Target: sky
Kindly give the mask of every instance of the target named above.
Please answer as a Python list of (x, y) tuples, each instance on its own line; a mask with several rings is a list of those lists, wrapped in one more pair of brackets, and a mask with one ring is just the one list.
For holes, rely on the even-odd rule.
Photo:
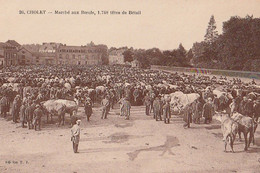
[[(205, 35), (210, 16), (214, 15), (216, 22), (218, 32), (222, 33), (222, 23), (230, 19), (231, 16), (236, 16), (245, 17), (247, 14), (252, 15), (256, 18), (260, 18), (260, 0), (162, 0), (22, 0), (0, 0), (0, 42), (4, 42), (10, 39), (15, 40), (21, 44), (27, 44), (49, 42), (54, 42), (63, 43), (69, 45), (85, 45), (91, 41), (97, 44), (105, 44), (109, 47), (119, 47), (126, 46), (138, 49), (140, 48), (147, 49), (156, 47), (162, 50), (171, 50), (177, 48), (180, 43), (187, 49), (191, 48), (194, 42), (199, 42), (203, 40)], [(103, 11), (141, 11), (141, 15), (62, 15), (54, 14), (54, 10), (65, 11), (63, 10), (78, 11)], [(19, 14), (19, 10), (24, 10), (25, 14), (29, 10), (45, 10), (52, 13), (41, 15)]]

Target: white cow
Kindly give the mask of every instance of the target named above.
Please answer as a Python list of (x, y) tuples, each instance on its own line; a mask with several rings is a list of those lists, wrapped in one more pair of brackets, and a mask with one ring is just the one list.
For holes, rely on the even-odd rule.
[(171, 99), (170, 103), (172, 108), (173, 106), (174, 110), (178, 110), (179, 112), (183, 110), (183, 109), (186, 105), (190, 104), (200, 97), (200, 95), (196, 93), (184, 94), (183, 92), (179, 91), (175, 92), (170, 94)]

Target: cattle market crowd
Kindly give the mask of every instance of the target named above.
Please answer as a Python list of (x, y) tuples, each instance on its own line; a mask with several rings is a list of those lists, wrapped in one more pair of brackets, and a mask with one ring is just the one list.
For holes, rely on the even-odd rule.
[(87, 121), (90, 121), (94, 104), (100, 105), (102, 112), (101, 119), (106, 119), (110, 110), (115, 108), (115, 104), (120, 104), (120, 115), (129, 121), (131, 106), (138, 106), (145, 105), (145, 114), (152, 117), (157, 121), (164, 121), (164, 123), (170, 123), (171, 115), (183, 115), (184, 127), (189, 128), (191, 123), (199, 124), (202, 123), (211, 123), (213, 115), (227, 115), (231, 117), (235, 114), (240, 114), (253, 120), (256, 124), (260, 115), (260, 86), (253, 80), (247, 84), (238, 78), (228, 79), (225, 77), (208, 76), (200, 74), (195, 74), (173, 73), (148, 69), (132, 68), (124, 66), (20, 66), (4, 68), (0, 74), (0, 108), (2, 117), (12, 116), (12, 121), (16, 123), (20, 122), (23, 128), (27, 127), (30, 129), (41, 130), (41, 117), (47, 115), (47, 122), (49, 117), (58, 116), (58, 124), (64, 124), (64, 118), (66, 113), (70, 114), (72, 125), (77, 123), (77, 111), (80, 106), (84, 107)]

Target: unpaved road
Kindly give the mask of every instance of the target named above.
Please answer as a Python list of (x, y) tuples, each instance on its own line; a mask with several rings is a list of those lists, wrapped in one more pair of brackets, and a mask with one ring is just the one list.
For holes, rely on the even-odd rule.
[[(91, 118), (91, 122), (86, 122), (86, 119), (82, 117), (81, 132), (81, 137), (78, 154), (74, 154), (72, 150), (72, 144), (70, 140), (70, 129), (68, 124), (62, 127), (58, 127), (53, 124), (45, 124), (40, 132), (21, 128), (19, 124), (14, 124), (1, 118), (0, 121), (0, 173), (22, 172), (27, 173), (33, 172), (60, 173), (66, 172), (70, 173), (75, 172), (79, 173), (104, 172), (112, 173), (165, 172), (248, 172), (260, 172), (260, 132), (259, 127), (256, 133), (256, 145), (250, 147), (248, 152), (243, 151), (244, 146), (243, 142), (236, 141), (234, 147), (235, 153), (223, 153), (224, 145), (219, 123), (215, 121), (209, 125), (198, 125), (192, 124), (190, 129), (184, 129), (182, 119), (178, 117), (173, 117), (170, 124), (165, 125), (162, 121), (157, 122), (150, 116), (145, 116), (143, 106), (131, 108), (131, 120), (125, 120), (121, 117), (118, 117), (119, 110), (115, 109), (110, 112), (107, 120), (100, 120), (101, 111), (97, 108), (94, 108), (94, 114)], [(81, 108), (79, 115), (83, 115), (83, 109)]]

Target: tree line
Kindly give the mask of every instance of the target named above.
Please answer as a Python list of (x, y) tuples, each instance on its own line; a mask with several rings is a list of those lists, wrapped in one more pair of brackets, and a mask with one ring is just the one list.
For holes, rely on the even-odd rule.
[[(163, 51), (157, 48), (147, 49), (136, 49), (123, 47), (125, 50), (123, 54), (125, 62), (132, 62), (134, 59), (141, 63), (141, 67), (147, 68), (151, 65), (173, 66), (182, 67), (195, 67), (219, 69), (233, 70), (254, 71), (260, 72), (260, 18), (255, 18), (252, 16), (247, 16), (243, 18), (236, 16), (231, 17), (229, 20), (223, 23), (223, 30), (222, 34), (218, 34), (215, 20), (213, 14), (210, 18), (204, 39), (204, 41), (194, 43), (191, 49), (186, 50), (181, 43), (177, 49)], [(115, 49), (117, 48), (110, 48), (110, 51)]]

